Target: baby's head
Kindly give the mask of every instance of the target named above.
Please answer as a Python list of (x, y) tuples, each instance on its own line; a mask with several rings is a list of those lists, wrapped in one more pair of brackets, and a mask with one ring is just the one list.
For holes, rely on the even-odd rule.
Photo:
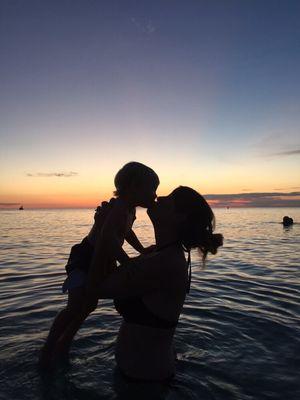
[(150, 167), (138, 162), (129, 162), (122, 167), (115, 176), (114, 182), (116, 189), (114, 193), (117, 197), (130, 199), (135, 206), (139, 206), (147, 208), (153, 203), (156, 197), (156, 190), (160, 182), (157, 174)]

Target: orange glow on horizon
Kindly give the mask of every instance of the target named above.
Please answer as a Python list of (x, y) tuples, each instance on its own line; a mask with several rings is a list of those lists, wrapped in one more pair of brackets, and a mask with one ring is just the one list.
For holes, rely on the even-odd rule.
[[(0, 208), (17, 208), (21, 204), (26, 208), (94, 208), (102, 202), (113, 197), (114, 187), (113, 183), (114, 173), (103, 168), (101, 175), (95, 175), (94, 171), (86, 171), (77, 177), (30, 177), (20, 173), (11, 175), (4, 180), (0, 200)], [(230, 180), (225, 175), (218, 181), (204, 174), (190, 173), (182, 169), (180, 173), (176, 170), (172, 171), (165, 170), (161, 167), (157, 170), (161, 183), (157, 190), (157, 196), (163, 196), (169, 194), (172, 190), (180, 185), (192, 187), (205, 197), (209, 194), (217, 196), (207, 201), (214, 207), (246, 207), (255, 205), (256, 200), (246, 195), (256, 192), (278, 192), (286, 190), (274, 189), (274, 182), (265, 183), (260, 181), (256, 183), (247, 181), (247, 185), (241, 182), (242, 175)], [(281, 198), (279, 194), (276, 200), (281, 201), (291, 201), (298, 202), (299, 196), (295, 196), (291, 193), (289, 197), (285, 196)], [(285, 185), (278, 184), (277, 188)], [(224, 197), (221, 195), (229, 195)]]

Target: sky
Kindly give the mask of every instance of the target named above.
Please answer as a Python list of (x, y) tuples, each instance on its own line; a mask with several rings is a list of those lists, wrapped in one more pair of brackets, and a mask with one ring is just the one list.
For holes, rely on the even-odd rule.
[(134, 160), (150, 165), (160, 176), (159, 195), (164, 195), (178, 185), (190, 186), (203, 193), (214, 206), (300, 206), (300, 78), (300, 2), (287, 0), (205, 0), (135, 0), (58, 0), (44, 1), (22, 0), (0, 0), (0, 207), (15, 207), (22, 203), (26, 207), (91, 207), (112, 196), (114, 175), (126, 162)]

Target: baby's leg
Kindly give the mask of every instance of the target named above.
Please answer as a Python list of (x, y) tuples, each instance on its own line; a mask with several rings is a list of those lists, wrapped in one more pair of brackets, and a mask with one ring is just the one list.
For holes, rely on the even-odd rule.
[[(55, 343), (54, 353), (54, 357), (58, 358), (62, 356), (68, 355), (71, 343), (74, 337), (82, 324), (88, 316), (91, 313), (97, 308), (98, 299), (92, 300), (92, 303), (88, 307), (85, 301), (87, 297), (87, 293), (82, 289), (83, 291), (80, 297), (78, 295), (74, 300), (71, 296), (69, 297), (68, 308), (73, 311), (72, 314), (73, 315), (72, 319), (68, 324), (58, 339)], [(108, 264), (108, 274), (115, 271), (117, 267), (115, 262)], [(78, 302), (78, 297), (79, 299), (79, 305)]]
[(50, 363), (52, 356), (53, 350), (56, 344), (56, 343), (63, 334), (67, 328), (72, 322), (78, 313), (82, 306), (84, 299), (84, 287), (77, 287), (79, 288), (74, 288), (68, 291), (68, 302), (66, 308), (59, 312), (55, 318), (53, 323), (50, 329), (46, 342), (42, 348), (39, 361), (41, 366), (45, 366)]
[[(58, 358), (67, 356), (73, 339), (82, 324), (89, 315), (92, 312), (96, 309), (98, 301), (97, 301), (87, 309), (83, 309), (84, 300), (78, 307), (76, 304), (76, 308), (72, 314), (73, 316), (71, 320), (66, 327), (56, 342), (53, 351), (54, 358)], [(72, 304), (73, 308), (75, 304)]]

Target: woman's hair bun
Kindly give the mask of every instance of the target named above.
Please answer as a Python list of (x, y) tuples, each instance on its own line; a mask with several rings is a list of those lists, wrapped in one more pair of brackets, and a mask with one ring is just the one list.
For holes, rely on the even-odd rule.
[(212, 234), (211, 237), (210, 245), (208, 251), (213, 254), (215, 254), (217, 253), (217, 249), (221, 246), (223, 246), (223, 235), (221, 234)]

